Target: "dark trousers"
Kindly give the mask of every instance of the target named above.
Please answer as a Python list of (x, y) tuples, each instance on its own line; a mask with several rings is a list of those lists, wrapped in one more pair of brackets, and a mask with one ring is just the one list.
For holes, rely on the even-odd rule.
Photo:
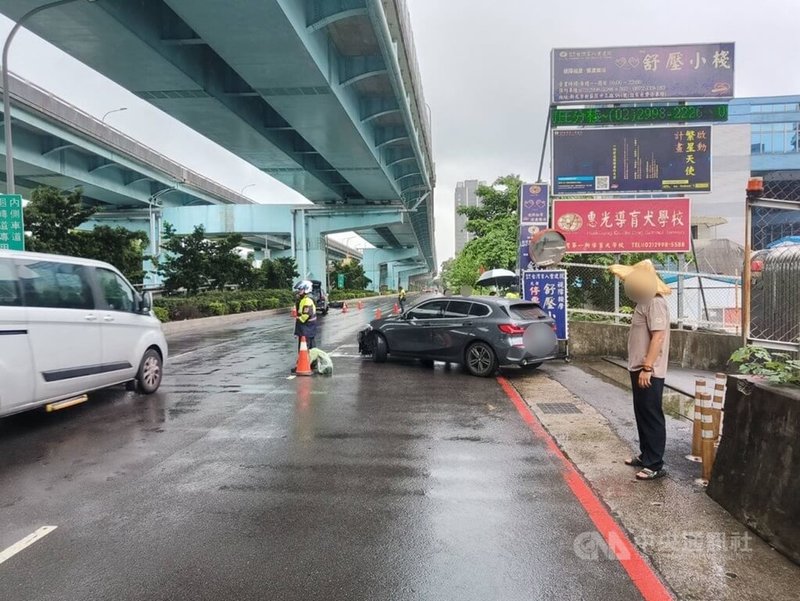
[(651, 377), (651, 387), (642, 389), (637, 382), (641, 371), (630, 372), (633, 394), (633, 405), (640, 444), (641, 460), (644, 466), (652, 470), (662, 469), (666, 440), (666, 430), (665, 419), (662, 406), (664, 379)]
[[(307, 337), (306, 340), (307, 346), (309, 350), (315, 348), (315, 337)], [(298, 337), (298, 351), (299, 353), (301, 342), (300, 337)]]

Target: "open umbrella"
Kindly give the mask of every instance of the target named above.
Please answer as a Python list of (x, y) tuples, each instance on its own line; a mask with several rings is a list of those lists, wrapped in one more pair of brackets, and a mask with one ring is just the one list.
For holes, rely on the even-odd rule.
[(496, 286), (502, 288), (514, 287), (518, 282), (517, 275), (512, 271), (504, 269), (491, 269), (482, 274), (477, 281), (478, 285), (486, 287), (491, 286)]

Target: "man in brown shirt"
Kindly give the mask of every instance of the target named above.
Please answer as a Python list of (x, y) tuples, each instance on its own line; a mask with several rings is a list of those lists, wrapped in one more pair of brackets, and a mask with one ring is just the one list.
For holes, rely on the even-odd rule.
[(665, 418), (662, 407), (663, 390), (669, 358), (670, 322), (669, 308), (664, 296), (672, 291), (660, 279), (650, 261), (645, 261), (633, 266), (614, 265), (609, 270), (624, 281), (626, 293), (636, 304), (632, 318), (628, 341), (628, 367), (631, 377), (634, 410), (639, 438), (640, 454), (624, 462), (629, 465), (642, 468), (636, 475), (637, 479), (652, 480), (666, 475), (663, 459), (666, 440)]

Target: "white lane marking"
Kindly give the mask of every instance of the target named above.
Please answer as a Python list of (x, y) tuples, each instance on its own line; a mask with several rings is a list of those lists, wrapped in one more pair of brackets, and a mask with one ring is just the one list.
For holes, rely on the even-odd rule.
[(292, 375), (287, 377), (287, 380), (292, 380), (296, 379), (296, 376), (294, 375)]
[(56, 529), (58, 526), (44, 526), (0, 552), (0, 564), (1, 564), (42, 538)]

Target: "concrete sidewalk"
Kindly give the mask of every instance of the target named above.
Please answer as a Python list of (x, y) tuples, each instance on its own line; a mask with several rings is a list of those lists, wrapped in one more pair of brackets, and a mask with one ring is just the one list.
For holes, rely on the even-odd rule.
[(753, 601), (796, 600), (800, 587), (800, 568), (763, 542), (710, 498), (697, 480), (700, 467), (684, 458), (690, 451), (691, 424), (684, 419), (668, 418), (667, 477), (656, 482), (639, 482), (634, 479), (634, 470), (623, 463), (638, 446), (629, 392), (573, 365), (551, 363), (535, 374), (511, 378), (513, 383), (539, 419), (627, 531), (634, 542), (649, 559), (680, 599)]

